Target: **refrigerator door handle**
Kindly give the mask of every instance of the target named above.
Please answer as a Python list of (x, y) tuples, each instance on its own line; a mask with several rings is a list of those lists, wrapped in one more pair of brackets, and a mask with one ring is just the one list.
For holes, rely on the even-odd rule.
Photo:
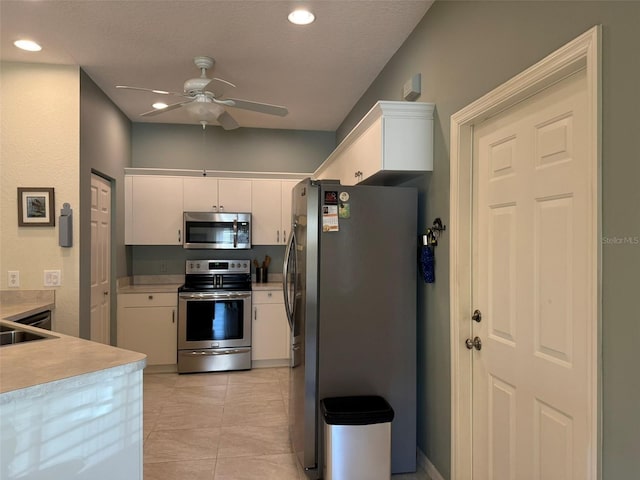
[[(292, 250), (292, 247), (295, 255), (295, 228), (292, 227), (284, 256), (283, 273), (283, 289), (285, 309), (289, 325), (293, 332), (293, 317), (295, 305), (294, 308), (291, 307), (290, 302), (288, 285), (290, 276), (289, 271), (289, 261)], [(295, 298), (295, 260), (294, 262), (293, 280), (294, 290), (294, 300)]]

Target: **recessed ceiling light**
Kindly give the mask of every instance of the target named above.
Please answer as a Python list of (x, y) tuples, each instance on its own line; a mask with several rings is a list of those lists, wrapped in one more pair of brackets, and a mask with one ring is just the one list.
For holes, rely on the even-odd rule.
[(14, 42), (14, 45), (19, 48), (23, 50), (35, 52), (43, 50), (41, 46), (35, 42), (30, 40), (26, 40), (22, 39), (23, 40), (18, 40)]
[(152, 106), (154, 109), (158, 109), (159, 110), (167, 108), (168, 106), (166, 103), (162, 102), (157, 102), (152, 105)]
[(307, 25), (311, 23), (315, 20), (315, 16), (310, 11), (302, 9), (298, 9), (291, 12), (288, 16), (289, 21), (297, 25)]

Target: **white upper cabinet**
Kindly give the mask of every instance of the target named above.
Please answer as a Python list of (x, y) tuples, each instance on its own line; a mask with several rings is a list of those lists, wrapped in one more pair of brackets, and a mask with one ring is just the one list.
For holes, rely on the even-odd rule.
[[(125, 173), (125, 245), (182, 245), (183, 211), (208, 212), (241, 212), (252, 213), (252, 245), (285, 245), (290, 228), (291, 206), (291, 190), (305, 174), (284, 174), (282, 178), (262, 178), (167, 175), (143, 173)], [(301, 178), (290, 178), (295, 175)]]
[(125, 178), (125, 243), (139, 245), (182, 245), (182, 238), (183, 202), (182, 204), (183, 188), (182, 177), (156, 176), (130, 176)]
[(300, 180), (288, 180), (254, 179), (252, 186), (252, 204), (251, 208), (252, 218), (252, 245), (281, 245), (286, 243), (290, 223), (291, 211), (291, 190)]
[(292, 191), (294, 186), (298, 184), (301, 180), (284, 180), (281, 182), (282, 200), (282, 213), (281, 218), (282, 234), (280, 237), (280, 243), (287, 245), (288, 236), (290, 233), (292, 221), (291, 222), (292, 204)]
[(252, 245), (275, 245), (280, 243), (281, 213), (281, 180), (259, 179), (255, 179), (252, 183), (252, 204), (251, 208), (252, 218)]
[(240, 212), (251, 212), (252, 182), (248, 179), (216, 178), (213, 177), (184, 177), (183, 211)]
[(313, 178), (320, 179), (339, 179), (343, 185), (353, 185), (358, 183), (375, 184), (385, 184), (394, 179), (403, 180), (415, 175), (433, 170), (433, 120), (434, 104), (421, 103), (380, 101), (370, 110), (327, 159), (314, 173)]

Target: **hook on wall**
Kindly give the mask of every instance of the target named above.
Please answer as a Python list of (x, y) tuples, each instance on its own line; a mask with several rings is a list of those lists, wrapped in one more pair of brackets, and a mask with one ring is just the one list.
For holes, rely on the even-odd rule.
[(446, 225), (443, 225), (441, 220), (438, 216), (433, 222), (432, 226), (429, 229), (428, 227), (425, 235), (423, 235), (423, 245), (430, 246), (434, 247), (438, 245), (438, 240), (442, 232), (446, 230)]

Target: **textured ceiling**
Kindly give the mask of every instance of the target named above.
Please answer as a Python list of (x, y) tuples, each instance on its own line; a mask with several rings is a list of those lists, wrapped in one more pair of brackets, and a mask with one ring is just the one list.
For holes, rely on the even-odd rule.
[[(156, 116), (140, 118), (140, 114), (150, 110), (154, 101), (167, 98), (152, 93), (114, 89), (118, 84), (181, 92), (185, 80), (199, 76), (200, 72), (193, 63), (193, 56), (212, 56), (217, 62), (208, 76), (220, 77), (237, 85), (226, 96), (286, 106), (290, 113), (283, 118), (232, 108), (227, 109), (241, 126), (250, 127), (334, 131), (418, 23), (433, 0), (318, 0), (302, 2), (271, 0), (208, 0), (126, 0), (56, 0), (22, 1), (0, 0), (0, 59), (10, 61), (79, 65), (133, 122), (195, 123), (182, 108)], [(286, 20), (292, 6), (308, 5), (317, 17), (310, 26), (294, 26)], [(12, 45), (18, 37), (28, 37), (41, 43), (44, 51), (37, 53), (22, 52)]]

